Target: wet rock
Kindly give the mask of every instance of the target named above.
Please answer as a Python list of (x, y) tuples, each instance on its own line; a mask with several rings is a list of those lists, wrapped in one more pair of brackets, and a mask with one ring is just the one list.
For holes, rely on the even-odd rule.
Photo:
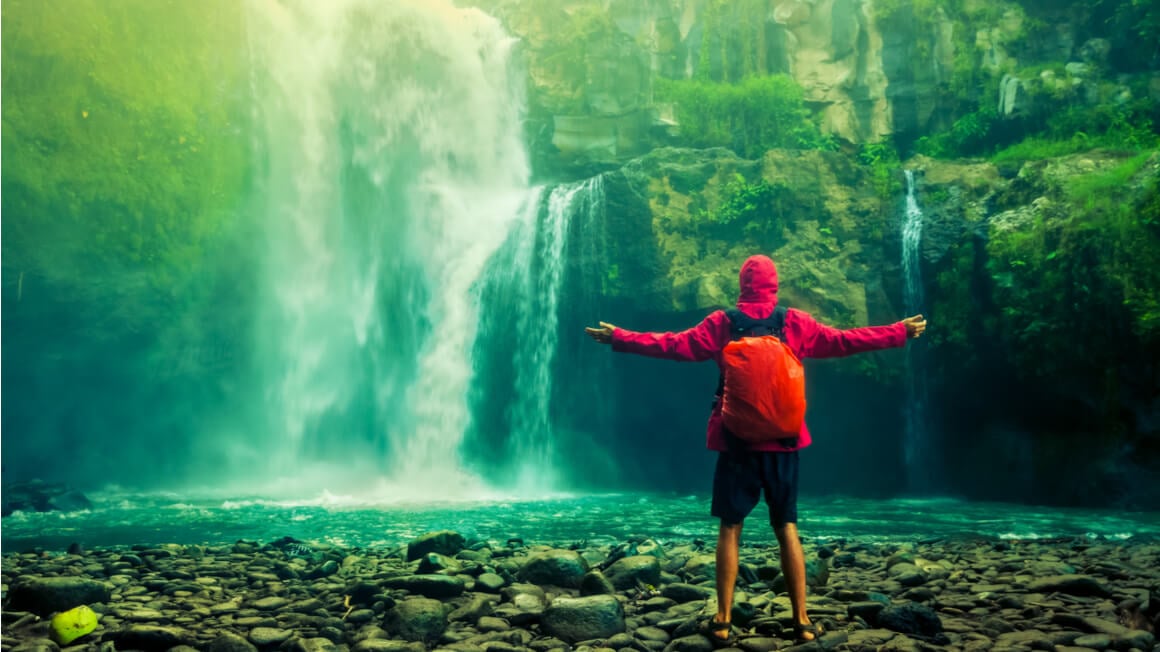
[(738, 643), (738, 647), (747, 652), (771, 652), (778, 649), (781, 641), (777, 638), (757, 636), (759, 637), (752, 637), (742, 638)]
[(644, 626), (636, 629), (632, 634), (637, 638), (644, 640), (665, 643), (669, 641), (671, 637), (666, 631), (658, 627), (652, 626)]
[(713, 555), (702, 554), (691, 557), (686, 563), (682, 570), (685, 577), (690, 580), (698, 578), (704, 579), (710, 581), (715, 581), (716, 577), (716, 557)]
[(238, 635), (230, 632), (224, 632), (216, 638), (205, 648), (205, 652), (257, 652), (257, 648), (250, 642)]
[(585, 574), (581, 580), (579, 588), (581, 596), (593, 595), (614, 594), (616, 589), (611, 581), (599, 570), (594, 570)]
[(12, 648), (10, 652), (59, 652), (60, 649), (56, 642), (47, 638), (32, 638), (22, 642)]
[(1027, 591), (1034, 593), (1046, 593), (1057, 592), (1080, 596), (1093, 596), (1106, 597), (1110, 595), (1106, 587), (1093, 577), (1082, 575), (1057, 575), (1040, 578), (1028, 583)]
[(460, 621), (475, 622), (483, 617), (491, 614), (495, 606), (495, 597), (476, 594), (470, 598), (467, 603), (451, 612), (448, 616), (449, 621)]
[(662, 597), (653, 597), (638, 603), (638, 609), (641, 614), (656, 612), (666, 612), (677, 604), (673, 599)]
[(196, 645), (194, 639), (184, 632), (175, 628), (145, 625), (136, 625), (129, 628), (103, 634), (103, 640), (114, 644), (118, 650), (141, 650), (147, 652), (161, 652), (180, 645)]
[(1118, 637), (1117, 646), (1132, 649), (1136, 649), (1145, 650), (1152, 649), (1156, 642), (1156, 638), (1154, 634), (1150, 632), (1142, 630), (1131, 630)]
[(515, 594), (511, 597), (510, 604), (503, 604), (495, 609), (494, 615), (507, 620), (514, 626), (525, 626), (539, 621), (546, 608), (546, 602), (542, 593), (538, 594), (529, 592)]
[(596, 595), (577, 598), (560, 598), (555, 601), (545, 610), (541, 622), (544, 631), (564, 641), (571, 643), (599, 638), (606, 638), (618, 633), (625, 631), (624, 611), (619, 601), (614, 596)]
[(475, 628), (481, 632), (498, 632), (507, 631), (511, 629), (511, 625), (506, 621), (500, 618), (486, 616), (479, 618)]
[(389, 633), (404, 640), (431, 643), (437, 641), (447, 628), (448, 623), (443, 604), (437, 600), (426, 598), (412, 598), (403, 601), (387, 612), (384, 621), (384, 629)]
[(293, 639), (288, 645), (288, 652), (333, 652), (337, 647), (334, 642), (326, 638), (320, 637), (313, 637), (309, 638), (301, 638)]
[(673, 640), (664, 648), (664, 652), (712, 652), (713, 648), (713, 644), (709, 639), (702, 635), (692, 635), (679, 638)]
[(256, 600), (250, 605), (255, 609), (263, 611), (275, 611), (283, 608), (290, 604), (289, 600), (285, 598), (276, 596), (271, 596)]
[(662, 596), (673, 600), (678, 603), (686, 603), (701, 600), (707, 600), (715, 595), (715, 589), (706, 586), (681, 583), (667, 585), (660, 590)]
[(847, 606), (847, 612), (850, 618), (861, 618), (871, 624), (876, 624), (879, 613), (885, 609), (886, 605), (875, 601), (861, 601), (852, 603)]
[(406, 590), (411, 593), (437, 599), (453, 598), (463, 593), (465, 589), (465, 582), (457, 577), (438, 575), (414, 575), (390, 579), (383, 583), (386, 588)]
[(912, 603), (888, 606), (879, 613), (876, 621), (879, 626), (897, 632), (905, 634), (914, 634), (926, 636), (933, 636), (942, 632), (943, 628), (940, 618), (934, 610), (924, 605)]
[(492, 593), (498, 593), (506, 584), (506, 580), (498, 574), (489, 572), (485, 572), (476, 578), (476, 590), (485, 591)]
[(249, 640), (259, 647), (269, 647), (279, 645), (289, 639), (294, 634), (291, 631), (273, 627), (254, 627), (249, 634)]
[(414, 561), (432, 552), (448, 556), (454, 556), (466, 547), (465, 539), (461, 534), (448, 530), (427, 533), (408, 543), (406, 561)]
[(637, 555), (620, 559), (611, 565), (606, 572), (608, 579), (615, 588), (622, 591), (636, 587), (638, 583), (651, 586), (659, 585), (661, 569), (657, 557), (650, 555)]
[(1127, 634), (1129, 630), (1125, 627), (1117, 623), (1093, 616), (1084, 616), (1068, 613), (1057, 613), (1052, 618), (1053, 623), (1076, 629), (1081, 631), (1106, 634), (1115, 637), (1119, 637)]
[(92, 579), (77, 577), (32, 577), (20, 580), (14, 584), (9, 592), (7, 610), (20, 611), (30, 611), (43, 617), (79, 606), (107, 602), (111, 599), (112, 585)]
[(918, 586), (926, 582), (926, 575), (919, 569), (917, 565), (910, 563), (898, 563), (889, 567), (888, 572), (888, 576), (896, 580), (903, 586)]
[(462, 565), (457, 561), (451, 557), (434, 552), (430, 552), (422, 556), (417, 571), (418, 574), (430, 574), (442, 572), (456, 573), (462, 571)]
[(999, 635), (995, 642), (997, 648), (1004, 648), (1019, 647), (1050, 651), (1055, 649), (1055, 645), (1046, 634), (1034, 629), (1019, 631), (1004, 633)]
[(366, 639), (357, 643), (351, 648), (352, 652), (424, 652), (427, 648), (422, 643), (401, 641), (386, 639)]
[(1112, 642), (1112, 638), (1106, 635), (1100, 634), (1088, 634), (1075, 638), (1071, 644), (1077, 647), (1098, 650), (1103, 650), (1111, 647)]
[(549, 585), (574, 588), (578, 586), (581, 579), (589, 569), (587, 561), (577, 552), (572, 550), (553, 549), (532, 555), (525, 563), (520, 570), (520, 577), (522, 581), (528, 582), (539, 585)]

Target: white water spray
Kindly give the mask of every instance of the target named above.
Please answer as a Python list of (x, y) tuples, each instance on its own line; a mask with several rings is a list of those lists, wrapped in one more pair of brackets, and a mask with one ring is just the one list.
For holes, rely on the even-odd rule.
[(266, 127), (258, 147), (266, 156), (258, 181), (266, 222), (265, 288), (269, 291), (267, 316), (258, 335), (273, 439), (268, 447), (271, 474), (300, 477), (329, 459), (346, 476), (357, 462), (372, 472), (390, 474), (393, 485), (438, 498), (473, 489), (476, 480), (464, 472), (457, 451), (470, 421), (467, 399), (479, 305), (475, 286), (489, 258), (503, 242), (532, 196), (520, 122), (523, 106), (522, 76), (511, 71), (511, 39), (494, 19), (476, 10), (455, 8), (450, 0), (283, 0), (250, 0), (247, 6), (258, 122)]
[[(926, 408), (927, 396), (922, 351), (922, 347), (912, 344), (908, 349), (905, 455), (908, 491), (928, 494), (933, 488), (933, 481), (936, 471), (932, 445), (926, 432)], [(902, 264), (904, 288), (904, 300), (907, 316), (923, 312), (924, 296), (920, 259), (923, 222), (923, 214), (917, 200), (914, 170), (905, 170), (907, 185), (906, 203), (902, 229)]]

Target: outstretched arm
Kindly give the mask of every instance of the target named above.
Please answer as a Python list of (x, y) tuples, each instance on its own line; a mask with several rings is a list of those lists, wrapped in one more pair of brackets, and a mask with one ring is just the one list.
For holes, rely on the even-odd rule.
[(713, 358), (729, 338), (728, 319), (723, 311), (716, 311), (692, 328), (678, 332), (651, 333), (630, 331), (602, 321), (597, 328), (588, 327), (584, 330), (596, 343), (611, 344), (615, 351), (680, 361), (703, 361)]
[(787, 320), (787, 331), (792, 330), (799, 345), (799, 357), (820, 358), (841, 357), (870, 351), (903, 346), (908, 338), (917, 338), (925, 331), (926, 321), (921, 315), (916, 315), (890, 325), (865, 327), (843, 330), (820, 324), (809, 315), (799, 311), (791, 311), (793, 317)]

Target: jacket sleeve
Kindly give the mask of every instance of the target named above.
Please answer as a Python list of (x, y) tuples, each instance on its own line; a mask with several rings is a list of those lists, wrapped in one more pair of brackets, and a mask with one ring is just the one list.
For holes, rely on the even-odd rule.
[(729, 327), (728, 318), (723, 311), (718, 310), (708, 316), (697, 325), (684, 331), (656, 333), (630, 331), (618, 327), (612, 333), (612, 347), (614, 351), (638, 354), (651, 357), (680, 361), (702, 361), (715, 358), (729, 338)]
[(798, 343), (797, 353), (800, 358), (822, 358), (841, 357), (864, 352), (904, 346), (907, 336), (905, 324), (901, 322), (883, 326), (862, 327), (845, 330), (837, 329), (820, 323), (807, 313), (791, 309), (786, 320), (787, 340)]

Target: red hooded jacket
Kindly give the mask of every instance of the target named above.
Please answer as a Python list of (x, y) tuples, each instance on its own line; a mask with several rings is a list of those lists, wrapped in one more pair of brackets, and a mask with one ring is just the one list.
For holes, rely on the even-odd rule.
[[(891, 325), (840, 330), (818, 323), (808, 313), (790, 308), (787, 312), (785, 323), (785, 342), (800, 359), (837, 357), (905, 345), (907, 337), (906, 325), (899, 321)], [(612, 350), (678, 361), (702, 361), (714, 359), (720, 368), (722, 350), (731, 341), (730, 320), (724, 311), (718, 309), (694, 327), (677, 333), (645, 333), (616, 328), (612, 334)], [(759, 255), (748, 258), (740, 271), (740, 295), (736, 307), (746, 315), (758, 319), (768, 318), (776, 308), (778, 284), (776, 268), (771, 258)], [(767, 451), (792, 451), (804, 448), (812, 442), (810, 434), (804, 422), (797, 440), (777, 440), (747, 446), (752, 450)], [(721, 407), (719, 399), (714, 406), (708, 422), (707, 446), (710, 450), (727, 451), (727, 443), (721, 427)]]

